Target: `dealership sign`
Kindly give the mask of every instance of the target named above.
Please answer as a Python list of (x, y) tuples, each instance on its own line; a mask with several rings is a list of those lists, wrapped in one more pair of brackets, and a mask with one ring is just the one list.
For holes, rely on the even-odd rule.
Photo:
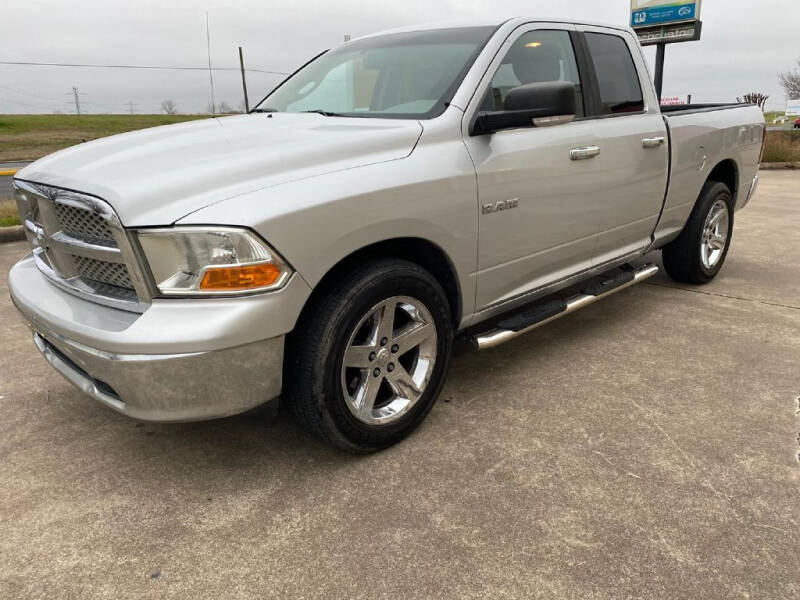
[(794, 99), (788, 101), (786, 111), (786, 116), (800, 116), (800, 99)]
[(643, 28), (699, 20), (700, 16), (700, 0), (632, 0), (631, 7), (631, 27), (636, 28)]
[(665, 44), (688, 41), (695, 41), (700, 39), (702, 31), (702, 24), (700, 20), (701, 6), (701, 0), (631, 0), (631, 23), (642, 45)]

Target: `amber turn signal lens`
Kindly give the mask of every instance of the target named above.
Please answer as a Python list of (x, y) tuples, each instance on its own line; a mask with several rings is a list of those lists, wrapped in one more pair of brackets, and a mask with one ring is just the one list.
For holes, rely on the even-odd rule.
[(282, 272), (280, 268), (272, 263), (264, 263), (260, 264), (224, 267), (216, 267), (208, 269), (204, 275), (199, 287), (200, 290), (219, 291), (238, 291), (262, 288), (272, 285), (281, 277)]

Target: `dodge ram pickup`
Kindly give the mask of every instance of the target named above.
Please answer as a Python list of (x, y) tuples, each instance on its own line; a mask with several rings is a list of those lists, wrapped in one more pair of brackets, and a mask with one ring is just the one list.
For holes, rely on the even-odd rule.
[(718, 275), (730, 246), (735, 213), (753, 198), (764, 137), (764, 119), (758, 107), (740, 104), (660, 108), (639, 44), (630, 29), (577, 22), (518, 18), (497, 23), (415, 27), (364, 37), (321, 54), (286, 79), (248, 114), (184, 123), (113, 136), (65, 149), (25, 167), (15, 178), (17, 203), (33, 250), (9, 272), (10, 294), (45, 359), (75, 386), (101, 403), (136, 419), (160, 421), (202, 420), (241, 413), (278, 399), (308, 431), (349, 452), (369, 452), (389, 446), (412, 432), (429, 413), (444, 384), (455, 334), (469, 338), (479, 349), (493, 347), (652, 276), (660, 267), (641, 258), (660, 248), (666, 273), (680, 281), (701, 285)]

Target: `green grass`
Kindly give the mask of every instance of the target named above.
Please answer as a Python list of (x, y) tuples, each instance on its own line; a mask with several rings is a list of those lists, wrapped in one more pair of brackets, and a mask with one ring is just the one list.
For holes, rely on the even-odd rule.
[(0, 199), (0, 227), (4, 227), (18, 225), (21, 223), (17, 212), (16, 203), (10, 199)]
[(763, 158), (763, 162), (767, 163), (784, 162), (800, 162), (800, 131), (795, 133), (791, 131), (767, 131), (767, 142)]
[(21, 160), (33, 160), (69, 146), (102, 137), (134, 130), (209, 117), (205, 115), (0, 115), (0, 161)]

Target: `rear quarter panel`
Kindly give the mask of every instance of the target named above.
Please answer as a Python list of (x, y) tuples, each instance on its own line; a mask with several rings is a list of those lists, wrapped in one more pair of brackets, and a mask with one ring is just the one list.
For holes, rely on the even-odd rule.
[(714, 168), (727, 159), (734, 161), (737, 169), (737, 189), (733, 190), (737, 209), (745, 202), (749, 186), (758, 171), (758, 163), (762, 141), (764, 120), (761, 110), (754, 106), (737, 107), (670, 115), (666, 115), (671, 141), (671, 168), (668, 191), (663, 214), (655, 233), (656, 245), (663, 245), (678, 235), (687, 221), (702, 188)]

